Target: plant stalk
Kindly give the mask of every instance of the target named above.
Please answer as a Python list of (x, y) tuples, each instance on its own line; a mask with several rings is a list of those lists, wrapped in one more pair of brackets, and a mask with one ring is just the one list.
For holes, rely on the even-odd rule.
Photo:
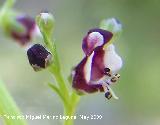
[[(5, 86), (1, 80), (0, 81), (0, 115), (3, 119), (5, 124), (8, 125), (27, 125), (26, 121), (24, 119), (20, 119), (20, 118), (18, 119), (18, 115), (19, 116), (22, 116), (20, 111), (16, 105), (16, 104), (8, 92)], [(13, 117), (11, 116), (16, 117), (17, 117), (17, 118), (14, 119), (10, 117)]]

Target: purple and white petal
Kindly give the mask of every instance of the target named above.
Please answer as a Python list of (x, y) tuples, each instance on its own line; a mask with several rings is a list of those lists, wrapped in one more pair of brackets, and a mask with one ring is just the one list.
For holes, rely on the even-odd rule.
[[(105, 72), (104, 73), (105, 69), (105, 68), (109, 68), (111, 72), (111, 75), (114, 75), (121, 69), (122, 65), (122, 60), (120, 56), (115, 52), (115, 48), (113, 44), (111, 44), (105, 48), (101, 47), (97, 47), (94, 51), (94, 54), (92, 64), (91, 77), (91, 81), (94, 81), (94, 84), (96, 80), (96, 83), (100, 83), (98, 82), (97, 81), (104, 79), (104, 75), (105, 76), (106, 76)], [(105, 78), (106, 79), (106, 77)]]
[(74, 70), (73, 77), (73, 83), (72, 81), (73, 85), (72, 83), (73, 88), (77, 90), (78, 92), (85, 93), (91, 93), (99, 91), (104, 91), (102, 85), (98, 84), (100, 85), (97, 84), (97, 85), (91, 83), (90, 79), (91, 75), (91, 71), (92, 61), (94, 55), (94, 51), (90, 56), (86, 56), (77, 66)]
[(102, 46), (107, 43), (109, 42), (113, 35), (111, 32), (101, 29), (95, 28), (97, 29), (91, 29), (83, 39), (82, 48), (85, 54), (87, 55), (91, 54), (93, 50), (97, 47)]
[(94, 50), (94, 54), (92, 64), (91, 77), (91, 81), (97, 81), (103, 77), (104, 75), (105, 77), (104, 70), (105, 67), (104, 62), (104, 57), (105, 51), (104, 53), (103, 47), (98, 47)]

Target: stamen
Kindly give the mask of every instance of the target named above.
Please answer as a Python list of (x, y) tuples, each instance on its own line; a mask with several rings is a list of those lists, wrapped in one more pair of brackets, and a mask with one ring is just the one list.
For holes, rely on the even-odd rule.
[(118, 74), (114, 75), (118, 78), (120, 78), (120, 74)]
[(105, 93), (105, 97), (108, 99), (111, 99), (112, 95), (109, 91)]
[(113, 90), (108, 86), (107, 86), (114, 99), (117, 99), (115, 100), (119, 99), (115, 94)]
[(108, 100), (109, 99), (113, 96), (112, 95), (105, 82), (104, 84), (103, 82), (102, 86), (104, 90), (105, 94), (105, 96)]
[(110, 72), (110, 69), (109, 68), (105, 68), (104, 71), (106, 72)]
[(114, 74), (116, 75), (111, 78), (111, 82), (118, 82), (116, 81), (120, 78), (120, 74)]
[[(112, 89), (110, 88), (109, 83), (102, 83), (102, 87), (103, 87), (105, 94), (105, 96), (107, 99), (110, 99), (110, 98), (113, 97), (114, 99), (116, 99), (116, 100), (120, 98), (117, 97)], [(110, 96), (112, 96), (110, 97)], [(107, 95), (108, 95), (108, 96)], [(107, 98), (108, 97), (108, 98)]]
[(116, 78), (115, 76), (111, 78), (111, 82), (113, 82), (113, 83), (117, 82), (118, 78), (117, 80), (117, 76)]

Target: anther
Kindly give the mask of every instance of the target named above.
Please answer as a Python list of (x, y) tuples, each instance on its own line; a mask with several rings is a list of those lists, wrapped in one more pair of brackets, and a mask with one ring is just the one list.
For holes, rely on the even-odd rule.
[(111, 82), (115, 82), (120, 78), (120, 74), (114, 74), (116, 75), (111, 78)]
[(116, 78), (115, 76), (111, 78), (111, 82), (116, 82), (117, 80), (117, 76)]
[(105, 83), (103, 83), (102, 86), (104, 90), (105, 94), (105, 96), (108, 100), (109, 99), (113, 96), (112, 95), (110, 91), (107, 84)]
[(120, 78), (120, 74), (118, 74), (114, 75), (118, 78)]
[(109, 68), (105, 68), (104, 70), (104, 74), (110, 77), (111, 77), (110, 70)]
[(108, 91), (105, 93), (105, 97), (108, 99), (110, 99), (112, 97), (112, 93), (111, 95), (110, 91)]

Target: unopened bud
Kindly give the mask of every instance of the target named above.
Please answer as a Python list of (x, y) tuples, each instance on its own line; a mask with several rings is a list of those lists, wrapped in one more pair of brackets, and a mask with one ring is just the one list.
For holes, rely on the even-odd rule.
[(52, 57), (51, 53), (47, 50), (46, 49), (46, 48), (39, 44), (36, 44), (32, 46), (32, 47), (28, 49), (27, 54), (29, 62), (35, 71), (39, 71), (39, 70), (47, 68), (52, 62)]
[(116, 36), (120, 34), (122, 31), (122, 25), (119, 20), (118, 20), (114, 18), (109, 18), (111, 19), (106, 19), (101, 22), (100, 24), (100, 28), (104, 29), (105, 30), (109, 31), (113, 33), (113, 37), (115, 34)]
[(45, 32), (47, 35), (51, 35), (53, 33), (55, 22), (53, 15), (51, 13), (43, 12), (44, 13), (40, 13), (36, 18), (36, 20), (41, 32)]

